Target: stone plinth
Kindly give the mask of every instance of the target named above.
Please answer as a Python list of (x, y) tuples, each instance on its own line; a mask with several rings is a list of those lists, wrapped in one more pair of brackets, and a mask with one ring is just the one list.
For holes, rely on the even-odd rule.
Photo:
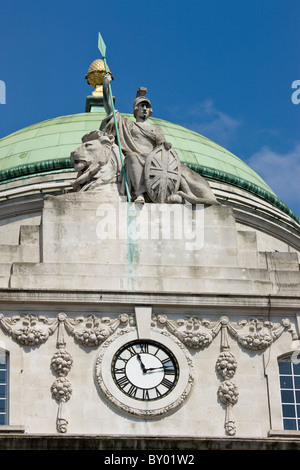
[[(237, 228), (232, 209), (225, 206), (198, 206), (174, 204), (130, 204), (121, 200), (116, 202), (105, 202), (96, 194), (72, 193), (60, 196), (47, 196), (44, 201), (40, 231), (40, 260), (32, 259), (32, 263), (21, 259), (13, 264), (9, 287), (27, 289), (34, 287), (35, 289), (157, 292), (192, 293), (251, 294), (268, 295), (277, 291), (276, 283), (279, 278), (283, 290), (290, 295), (299, 288), (299, 271), (296, 253), (269, 254), (267, 259), (257, 251), (255, 232), (240, 232)], [(36, 240), (32, 247), (37, 251)], [(246, 259), (251, 259), (251, 263), (245, 264)], [(28, 241), (32, 244), (32, 233)]]

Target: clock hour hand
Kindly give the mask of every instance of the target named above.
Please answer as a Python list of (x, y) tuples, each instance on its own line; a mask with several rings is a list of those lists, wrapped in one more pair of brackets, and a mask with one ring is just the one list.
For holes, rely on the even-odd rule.
[(140, 354), (137, 354), (137, 357), (141, 365), (142, 369), (144, 373), (147, 372), (147, 368), (146, 370), (145, 366), (142, 361)]

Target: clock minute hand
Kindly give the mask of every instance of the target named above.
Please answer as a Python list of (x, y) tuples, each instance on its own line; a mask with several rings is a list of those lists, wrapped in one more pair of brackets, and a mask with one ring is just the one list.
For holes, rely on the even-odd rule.
[(156, 370), (165, 369), (163, 370), (167, 372), (174, 369), (170, 368), (170, 369), (163, 366), (159, 366), (161, 367), (150, 368), (146, 368), (146, 372)]

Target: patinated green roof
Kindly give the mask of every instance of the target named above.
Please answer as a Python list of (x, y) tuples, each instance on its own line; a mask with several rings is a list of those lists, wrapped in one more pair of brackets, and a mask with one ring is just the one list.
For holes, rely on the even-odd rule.
[[(71, 151), (80, 145), (82, 136), (92, 130), (98, 129), (105, 115), (104, 111), (91, 112), (62, 116), (47, 120), (27, 127), (0, 139), (0, 184), (10, 180), (40, 174), (47, 174), (60, 171), (73, 171), (69, 156)], [(163, 130), (167, 140), (172, 143), (182, 162), (201, 174), (208, 179), (226, 183), (240, 188), (259, 196), (276, 206), (294, 218), (293, 212), (277, 198), (275, 194), (262, 178), (243, 161), (224, 148), (207, 138), (186, 128), (160, 119), (150, 118), (150, 122), (160, 125)], [(133, 119), (133, 115), (125, 114), (129, 118)]]

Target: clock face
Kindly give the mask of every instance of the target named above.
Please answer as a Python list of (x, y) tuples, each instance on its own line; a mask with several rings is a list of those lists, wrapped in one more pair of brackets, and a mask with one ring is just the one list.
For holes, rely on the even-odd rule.
[(168, 348), (157, 342), (153, 341), (142, 341), (136, 340), (126, 344), (117, 351), (113, 358), (111, 371), (114, 380), (118, 388), (126, 395), (136, 400), (149, 401), (157, 400), (161, 399), (170, 393), (175, 387), (179, 377), (179, 367), (176, 358)]
[(96, 381), (103, 397), (119, 410), (130, 415), (149, 418), (170, 414), (182, 406), (187, 400), (192, 390), (194, 381), (194, 370), (192, 358), (180, 340), (167, 332), (163, 334), (152, 329), (150, 337), (144, 338), (138, 338), (136, 327), (121, 329), (107, 339), (100, 347), (95, 364)]

